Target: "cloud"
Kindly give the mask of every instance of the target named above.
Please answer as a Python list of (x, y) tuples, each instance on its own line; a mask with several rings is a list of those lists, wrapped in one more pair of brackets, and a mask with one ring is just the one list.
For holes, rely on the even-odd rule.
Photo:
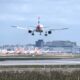
[(17, 4), (21, 3), (25, 3), (26, 2), (27, 3), (31, 0), (0, 0), (1, 5), (3, 3), (9, 3), (7, 4), (14, 3), (19, 3)]
[(16, 0), (18, 1), (14, 0), (1, 0), (2, 4), (0, 6), (0, 11), (1, 9), (0, 16), (1, 14), (0, 19), (1, 21), (1, 19), (5, 21), (8, 19), (11, 20), (24, 20), (28, 19), (28, 20), (32, 19), (37, 16), (43, 16), (41, 17), (45, 19), (42, 20), (53, 22), (57, 24), (57, 23), (66, 24), (74, 24), (72, 25), (80, 24), (79, 22), (80, 18), (80, 1), (78, 0), (37, 0), (39, 1), (35, 0), (34, 1), (30, 0)]
[[(63, 36), (59, 38), (59, 37), (57, 37), (57, 39), (67, 38), (77, 40), (79, 40), (78, 34), (76, 38), (76, 34), (75, 30), (77, 30), (77, 32), (79, 32), (80, 20), (80, 0), (0, 0), (0, 24), (1, 22), (0, 26), (3, 26), (0, 29), (0, 34), (4, 34), (5, 33), (4, 37), (5, 38), (1, 37), (2, 42), (0, 40), (0, 43), (4, 43), (3, 42), (3, 40), (8, 43), (9, 43), (12, 41), (16, 43), (18, 43), (15, 41), (18, 41), (23, 42), (22, 41), (26, 43), (26, 39), (23, 38), (23, 35), (25, 38), (24, 33), (21, 37), (22, 32), (20, 33), (17, 29), (17, 33), (15, 29), (14, 28), (14, 32), (12, 27), (11, 30), (10, 28), (11, 32), (8, 32), (8, 30), (11, 24), (12, 25), (16, 25), (14, 24), (20, 25), (22, 26), (26, 24), (27, 26), (27, 24), (34, 25), (34, 21), (36, 25), (37, 21), (37, 16), (41, 16), (41, 23), (45, 24), (45, 26), (51, 26), (51, 28), (59, 28), (59, 26), (66, 27), (64, 26), (71, 27), (75, 27), (72, 30), (70, 29), (64, 32), (64, 35), (63, 32), (60, 34), (61, 36), (63, 33)], [(30, 38), (33, 42), (34, 41), (38, 38), (39, 40), (40, 36), (38, 35), (34, 37), (36, 38), (33, 38), (29, 35), (25, 33), (29, 39)], [(14, 37), (11, 35), (14, 34), (15, 32), (15, 37), (16, 39), (11, 39), (12, 38), (10, 36)], [(57, 35), (58, 36), (59, 36), (59, 34), (58, 32)], [(54, 35), (55, 36), (55, 40), (56, 39), (56, 35)], [(53, 34), (52, 35), (52, 40), (53, 38)], [(9, 37), (8, 34), (10, 34), (10, 35)], [(20, 39), (17, 38), (19, 38), (19, 37), (20, 35)], [(10, 42), (10, 39), (12, 40)], [(7, 34), (7, 38), (6, 37)], [(66, 37), (63, 37), (64, 36)], [(30, 42), (31, 44), (31, 41)]]
[(1, 15), (0, 16), (0, 21), (23, 21), (25, 18), (21, 16), (8, 14), (3, 14)]

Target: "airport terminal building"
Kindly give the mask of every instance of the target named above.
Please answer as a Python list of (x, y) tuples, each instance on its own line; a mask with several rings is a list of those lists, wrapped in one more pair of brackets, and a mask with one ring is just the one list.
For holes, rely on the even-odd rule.
[(60, 41), (62, 40), (54, 41), (44, 42), (43, 40), (39, 40), (34, 43), (36, 44), (32, 44), (20, 45), (6, 45), (0, 46), (0, 52), (1, 50), (4, 54), (4, 52), (9, 52), (10, 50), (10, 53), (16, 52), (16, 53), (20, 52), (18, 53), (26, 53), (31, 52), (31, 53), (36, 51), (36, 50), (41, 52), (42, 53), (57, 53), (55, 54), (60, 53), (70, 53), (68, 54), (72, 53), (70, 54), (76, 54), (74, 53), (79, 54), (80, 52), (80, 46), (77, 45), (76, 42), (68, 41)]
[(51, 52), (62, 53), (80, 53), (80, 47), (75, 43), (77, 42), (65, 41), (57, 41), (45, 42), (42, 40), (38, 40), (38, 42), (37, 40), (35, 44), (37, 44), (35, 46), (43, 49)]

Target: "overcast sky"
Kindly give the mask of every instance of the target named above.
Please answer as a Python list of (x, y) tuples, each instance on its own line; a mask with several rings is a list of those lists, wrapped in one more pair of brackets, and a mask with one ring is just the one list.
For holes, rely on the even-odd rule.
[[(0, 0), (0, 43), (1, 45), (6, 44), (25, 44), (34, 43), (39, 39), (43, 39), (45, 41), (62, 40), (69, 40), (75, 42), (77, 42), (80, 46), (80, 0)], [(40, 21), (41, 19), (41, 24), (42, 24), (46, 27), (47, 25), (48, 29), (60, 28), (67, 27), (70, 29), (62, 31), (56, 31), (52, 33), (54, 34), (47, 36), (49, 37), (45, 37), (44, 35), (41, 36), (37, 33), (36, 32), (34, 37), (29, 34), (28, 33), (27, 31), (15, 29), (11, 27), (11, 26), (15, 25), (28, 28), (28, 26), (32, 26), (33, 29), (37, 24), (37, 17), (39, 16), (41, 17)]]

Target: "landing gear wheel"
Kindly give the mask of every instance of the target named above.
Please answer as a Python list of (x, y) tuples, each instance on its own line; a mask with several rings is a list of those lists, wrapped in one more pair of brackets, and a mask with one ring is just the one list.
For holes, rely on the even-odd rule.
[(44, 35), (47, 36), (47, 34)]
[(34, 36), (34, 33), (32, 33), (32, 36)]

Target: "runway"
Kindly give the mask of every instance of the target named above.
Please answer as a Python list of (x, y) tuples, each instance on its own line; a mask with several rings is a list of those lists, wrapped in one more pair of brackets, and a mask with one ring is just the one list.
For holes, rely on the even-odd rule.
[(0, 66), (8, 66), (12, 65), (10, 66), (19, 65), (80, 65), (80, 58), (78, 59), (63, 59), (49, 60), (10, 60), (0, 61)]

